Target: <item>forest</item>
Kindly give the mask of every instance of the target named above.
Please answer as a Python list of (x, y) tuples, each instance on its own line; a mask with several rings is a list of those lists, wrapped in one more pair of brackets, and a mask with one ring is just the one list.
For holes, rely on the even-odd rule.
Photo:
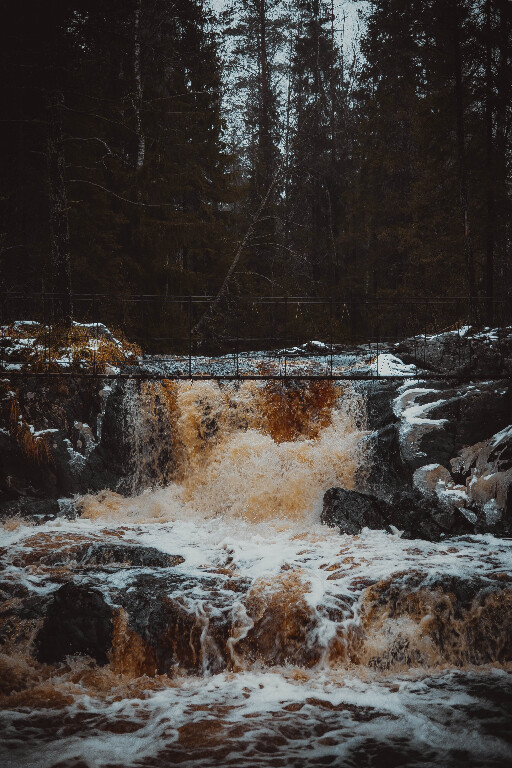
[(331, 0), (236, 0), (214, 7), (200, 0), (82, 0), (73, 2), (30, 0), (4, 7), (0, 49), (2, 118), (1, 137), (0, 291), (3, 297), (49, 292), (60, 296), (53, 309), (59, 319), (71, 319), (71, 293), (169, 296), (327, 296), (334, 298), (464, 297), (477, 306), (477, 320), (492, 325), (497, 304), (512, 297), (511, 224), (512, 13), (509, 0), (377, 0), (336, 4)]
[(506, 768), (512, 759), (512, 0), (13, 0), (1, 3), (0, 60), (0, 768)]

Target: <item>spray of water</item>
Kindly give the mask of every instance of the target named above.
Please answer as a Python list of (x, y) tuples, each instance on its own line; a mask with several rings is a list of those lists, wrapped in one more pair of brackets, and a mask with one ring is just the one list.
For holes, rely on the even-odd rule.
[(83, 515), (94, 520), (100, 517), (133, 520), (170, 520), (198, 515), (240, 518), (254, 522), (279, 519), (307, 521), (317, 518), (323, 493), (334, 484), (353, 489), (357, 470), (362, 461), (362, 403), (353, 391), (325, 381), (298, 385), (243, 383), (237, 386), (209, 382), (179, 383), (144, 383), (139, 391), (130, 393), (129, 420), (133, 435), (132, 484), (140, 493), (127, 499), (110, 492), (87, 497), (82, 500)]

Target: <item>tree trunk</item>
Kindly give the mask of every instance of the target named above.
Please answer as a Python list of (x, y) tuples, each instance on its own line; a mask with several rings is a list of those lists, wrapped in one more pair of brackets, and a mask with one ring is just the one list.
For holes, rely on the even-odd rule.
[(494, 320), (494, 253), (495, 231), (495, 195), (493, 129), (493, 85), (492, 62), (492, 26), (491, 22), (492, 0), (486, 0), (485, 5), (485, 124), (486, 146), (486, 246), (485, 273), (486, 311), (486, 323), (492, 327)]
[(62, 92), (54, 92), (49, 95), (47, 106), (48, 119), (47, 158), (49, 189), (49, 223), (50, 245), (51, 279), (52, 291), (54, 295), (53, 304), (53, 321), (70, 328), (72, 319), (71, 277), (67, 194), (65, 179), (65, 161), (63, 140), (62, 113), (64, 98)]
[(507, 193), (507, 157), (510, 151), (510, 142), (508, 124), (508, 117), (509, 105), (512, 99), (512, 92), (511, 33), (512, 21), (510, 13), (509, 0), (496, 0), (495, 4), (498, 10), (499, 18), (497, 28), (497, 40), (498, 58), (496, 74), (495, 109), (495, 134), (494, 159), (495, 191), (498, 190), (498, 200), (495, 204), (499, 218), (499, 229), (495, 229), (495, 245), (497, 232), (499, 239), (499, 251), (500, 255), (498, 268), (499, 292), (501, 296), (512, 296), (512, 259), (510, 253), (510, 230), (509, 201)]
[(258, 184), (258, 193), (266, 190), (271, 182), (273, 171), (272, 165), (273, 161), (272, 141), (270, 124), (272, 103), (270, 81), (270, 76), (268, 64), (267, 37), (267, 25), (265, 0), (259, 0), (259, 26), (260, 48), (260, 104), (259, 127), (259, 146), (260, 164)]
[(469, 305), (470, 323), (472, 320), (473, 303), (475, 296), (475, 280), (473, 256), (471, 240), (468, 182), (465, 141), (464, 102), (462, 75), (461, 24), (459, 2), (456, 0), (454, 4), (454, 12), (452, 20), (452, 34), (454, 65), (457, 149), (459, 185), (460, 202), (463, 224), (464, 250)]
[(135, 94), (133, 102), (134, 106), (137, 140), (136, 169), (139, 170), (143, 167), (145, 158), (145, 137), (142, 126), (142, 108), (143, 90), (142, 79), (141, 56), (141, 36), (140, 32), (142, 0), (137, 0), (135, 9), (134, 20), (134, 68)]

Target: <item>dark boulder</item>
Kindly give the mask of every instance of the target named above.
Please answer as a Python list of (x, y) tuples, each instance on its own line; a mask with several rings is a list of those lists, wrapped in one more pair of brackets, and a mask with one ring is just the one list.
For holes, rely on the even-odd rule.
[(12, 518), (20, 517), (33, 523), (43, 523), (61, 517), (75, 517), (71, 505), (67, 506), (61, 505), (56, 499), (45, 499), (23, 496), (20, 495), (17, 499), (0, 503), (0, 522)]
[(92, 588), (68, 583), (58, 589), (49, 605), (43, 625), (36, 639), (37, 659), (44, 663), (55, 663), (63, 660), (67, 655), (83, 655), (92, 656), (100, 666), (106, 664), (112, 647), (113, 629), (113, 610), (105, 601), (101, 592)]
[(403, 537), (409, 539), (417, 538), (432, 541), (438, 541), (444, 538), (474, 533), (475, 527), (458, 508), (440, 502), (433, 496), (426, 496), (415, 489), (407, 489), (396, 494), (390, 502), (365, 494), (340, 488), (331, 488), (324, 495), (321, 522), (330, 527), (338, 527), (341, 533), (354, 535), (359, 534), (364, 527), (377, 530), (390, 530), (390, 525), (402, 532)]
[(398, 430), (394, 424), (389, 424), (369, 434), (365, 439), (365, 460), (358, 473), (358, 485), (368, 492), (382, 498), (389, 498), (401, 488), (403, 484), (408, 482), (410, 474), (401, 457)]
[(439, 541), (444, 538), (475, 533), (475, 525), (468, 520), (460, 509), (454, 506), (442, 503), (433, 495), (426, 495), (416, 489), (406, 489), (395, 495), (388, 507), (388, 513), (390, 521), (397, 529), (403, 531), (402, 537), (406, 539), (422, 539), (430, 541)]
[[(127, 614), (129, 629), (138, 635), (152, 660), (155, 674), (167, 674), (179, 668), (189, 673), (202, 672), (206, 669), (215, 674), (227, 668), (229, 661), (229, 639), (232, 635), (232, 616), (234, 593), (245, 593), (251, 584), (247, 579), (214, 576), (201, 578), (186, 576), (177, 572), (157, 574), (146, 573), (138, 575), (129, 590), (122, 590), (114, 597)], [(185, 594), (203, 589), (211, 595), (212, 603), (203, 611), (198, 611), (196, 601), (184, 599)], [(207, 630), (208, 642), (203, 642)]]
[(76, 557), (78, 564), (90, 566), (119, 565), (132, 567), (165, 568), (176, 566), (184, 562), (184, 557), (177, 555), (171, 555), (152, 547), (143, 547), (139, 545), (115, 544), (94, 544), (83, 549)]
[(448, 387), (442, 382), (431, 382), (427, 385), (414, 385), (403, 391), (397, 399), (395, 406), (400, 422), (399, 428), (401, 457), (405, 465), (413, 470), (428, 464), (440, 464), (450, 470), (450, 460), (464, 447), (484, 440), (508, 426), (512, 420), (512, 389), (507, 381), (492, 381), (479, 384), (469, 384), (455, 388)]
[(512, 421), (512, 391), (509, 381), (502, 380), (485, 383), (466, 388), (460, 392), (460, 405), (456, 420), (455, 443), (455, 453), (466, 446), (474, 444), (490, 437), (509, 425)]
[(370, 495), (337, 487), (329, 489), (325, 494), (323, 501), (323, 509), (321, 515), (321, 522), (330, 527), (338, 527), (341, 533), (354, 535), (360, 533), (363, 528), (380, 529), (387, 528), (387, 520), (385, 514), (385, 503)]

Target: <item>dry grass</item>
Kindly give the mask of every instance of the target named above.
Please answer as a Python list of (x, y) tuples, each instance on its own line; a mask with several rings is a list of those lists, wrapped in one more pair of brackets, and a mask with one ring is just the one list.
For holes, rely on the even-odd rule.
[(35, 436), (31, 431), (21, 412), (17, 398), (13, 398), (11, 406), (9, 425), (9, 432), (11, 437), (17, 444), (26, 460), (35, 465), (49, 465), (53, 464), (53, 460), (50, 449), (47, 442), (43, 436)]
[(98, 373), (104, 373), (108, 365), (117, 365), (125, 363), (135, 363), (142, 352), (139, 346), (128, 341), (120, 330), (108, 331), (102, 327), (75, 325), (70, 328), (55, 326), (50, 327), (39, 324), (27, 325), (13, 323), (0, 329), (0, 337), (3, 341), (3, 347), (11, 348), (8, 361), (22, 364), (23, 369), (40, 371), (44, 370), (57, 371), (65, 367), (72, 370), (82, 370), (89, 368)]

